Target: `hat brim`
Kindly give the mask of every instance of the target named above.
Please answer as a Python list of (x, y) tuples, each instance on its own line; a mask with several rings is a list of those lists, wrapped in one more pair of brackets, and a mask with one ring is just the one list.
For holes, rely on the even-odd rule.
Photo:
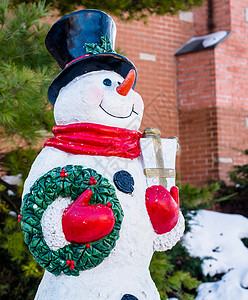
[[(75, 78), (90, 72), (95, 71), (104, 70), (113, 71), (119, 74), (124, 78), (125, 78), (130, 70), (134, 69), (136, 73), (137, 78), (137, 72), (135, 67), (132, 62), (125, 57), (121, 55), (114, 53), (102, 53), (100, 54), (96, 54), (84, 57), (72, 63), (60, 72), (54, 79), (49, 87), (48, 92), (48, 98), (50, 102), (54, 105), (56, 101), (58, 95), (61, 88), (65, 86), (71, 81)], [(136, 78), (133, 87), (134, 89), (136, 82)]]

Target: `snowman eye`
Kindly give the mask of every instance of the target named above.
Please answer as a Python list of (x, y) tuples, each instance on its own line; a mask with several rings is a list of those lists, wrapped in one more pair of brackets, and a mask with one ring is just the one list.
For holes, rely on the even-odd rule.
[(112, 85), (112, 81), (108, 78), (107, 78), (103, 80), (103, 84), (106, 86), (111, 86)]
[(122, 83), (118, 81), (117, 84), (120, 85)]

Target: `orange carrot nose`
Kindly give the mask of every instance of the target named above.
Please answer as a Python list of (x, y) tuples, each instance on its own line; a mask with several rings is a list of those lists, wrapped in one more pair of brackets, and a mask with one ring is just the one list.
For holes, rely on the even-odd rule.
[(117, 92), (121, 95), (126, 96), (128, 94), (134, 83), (136, 75), (134, 69), (131, 69), (124, 80), (116, 89)]

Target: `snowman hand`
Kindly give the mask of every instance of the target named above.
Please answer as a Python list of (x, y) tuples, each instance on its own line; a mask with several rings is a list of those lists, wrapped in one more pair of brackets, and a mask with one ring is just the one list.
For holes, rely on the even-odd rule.
[(90, 205), (89, 202), (91, 198), (92, 194), (92, 190), (87, 189), (67, 208), (65, 210), (62, 217), (62, 226), (63, 230), (66, 240), (72, 243), (86, 243), (93, 242), (102, 238), (109, 234), (112, 230), (115, 223), (115, 219), (113, 211), (110, 207), (101, 204), (95, 205)]
[(158, 185), (155, 185), (147, 188), (145, 198), (146, 196), (146, 206), (152, 225), (154, 229), (157, 234), (162, 234), (166, 233), (170, 231), (174, 228), (178, 221), (179, 213), (179, 195), (178, 188), (174, 186), (170, 189), (170, 192), (162, 186)]

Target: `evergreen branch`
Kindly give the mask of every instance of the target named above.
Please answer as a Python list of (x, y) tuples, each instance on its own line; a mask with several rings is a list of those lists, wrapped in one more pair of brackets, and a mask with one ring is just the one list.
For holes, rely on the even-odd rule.
[(29, 52), (26, 52), (20, 55), (13, 57), (11, 58), (14, 59), (21, 58), (25, 56), (25, 55), (34, 54), (41, 48), (39, 47), (34, 50)]
[[(27, 83), (27, 81), (25, 81), (22, 85), (18, 84), (16, 85), (18, 86), (16, 86), (8, 92), (5, 96), (1, 97), (0, 96), (0, 100), (5, 100), (7, 96), (13, 93), (14, 95), (18, 93)], [(0, 125), (1, 127), (1, 123)]]
[(0, 197), (2, 197), (2, 199), (10, 205), (16, 213), (17, 215), (21, 212), (20, 211), (12, 200), (5, 194), (1, 191), (0, 192)]
[(13, 134), (14, 134), (23, 138), (25, 138), (25, 136), (21, 133), (19, 133), (15, 131), (14, 130), (9, 128), (3, 124), (1, 123), (0, 122), (0, 126), (4, 128), (6, 130), (12, 133)]
[(4, 40), (4, 41), (8, 41), (12, 36), (22, 28), (25, 28), (27, 25), (27, 23), (22, 23), (18, 28), (10, 33)]
[(14, 192), (18, 191), (17, 190), (17, 189), (16, 185), (13, 185), (8, 183), (1, 178), (0, 179), (0, 184), (2, 184), (4, 186), (8, 189)]

